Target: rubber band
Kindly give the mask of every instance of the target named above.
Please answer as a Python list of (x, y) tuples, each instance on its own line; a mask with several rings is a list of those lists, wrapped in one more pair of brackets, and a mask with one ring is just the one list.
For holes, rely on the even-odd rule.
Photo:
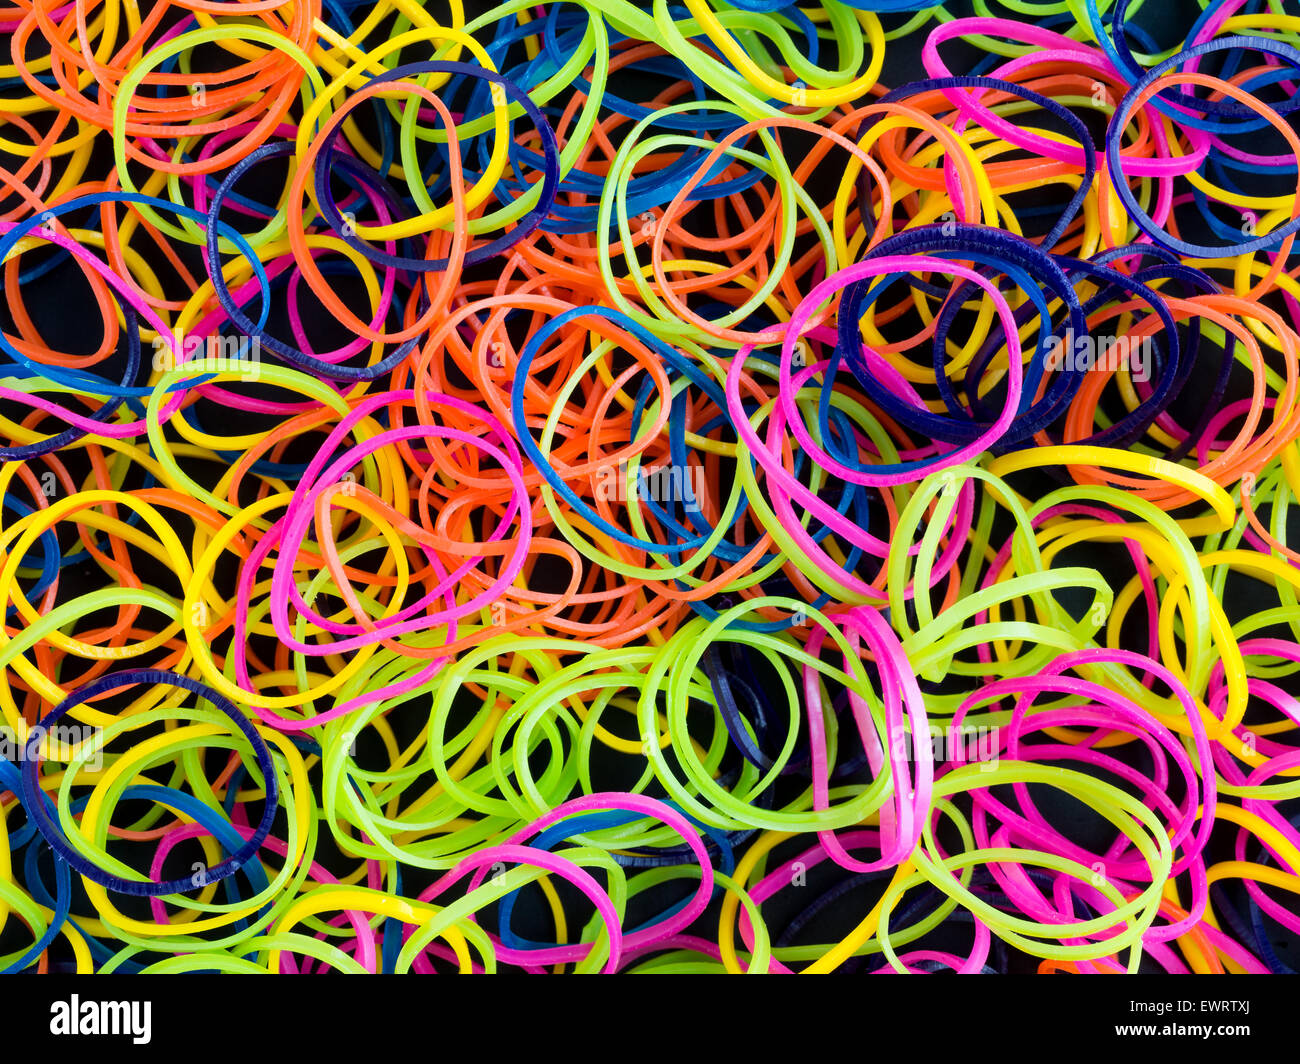
[(0, 10), (9, 45), (0, 183), (0, 607), (0, 970), (16, 972), (443, 973), (1285, 973), (1299, 925), (1300, 833), (1287, 803), (1300, 794), (1300, 553), (1290, 527), (1300, 489), (1300, 289), (1295, 278), (1297, 20), (1270, 4), (1209, 3), (1175, 41), (1142, 29), (1128, 0), (976, 0), (971, 17), (917, 0), (632, 4), (617, 0), (448, 6), (445, 22), (410, 0), (296, 6), (199, 2), (149, 8), (43, 0)]

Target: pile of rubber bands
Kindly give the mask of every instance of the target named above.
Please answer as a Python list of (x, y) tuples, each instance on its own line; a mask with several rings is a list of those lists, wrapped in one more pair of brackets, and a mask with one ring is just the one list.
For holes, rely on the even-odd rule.
[(1295, 503), (1300, 489), (1300, 17), (1277, 0), (1200, 0), (1180, 22), (1155, 0), (988, 0), (933, 6), (910, 0), (512, 0), (467, 11), (459, 0), (20, 0), (0, 10), (5, 63), (0, 75), (0, 603), (0, 970), (11, 972), (1291, 972), (1300, 940), (1300, 572)]

